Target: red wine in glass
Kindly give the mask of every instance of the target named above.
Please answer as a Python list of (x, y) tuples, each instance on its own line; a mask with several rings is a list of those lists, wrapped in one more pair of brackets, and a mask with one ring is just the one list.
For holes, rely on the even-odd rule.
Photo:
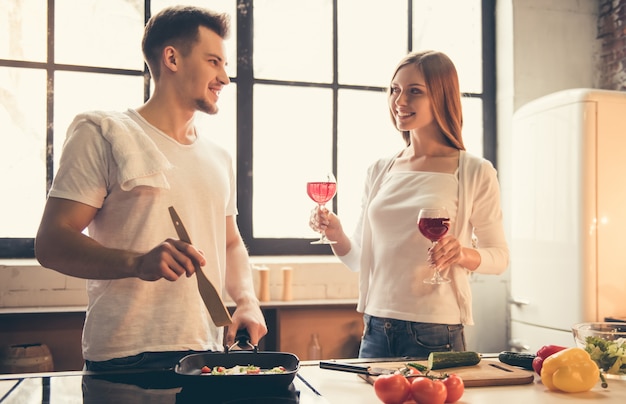
[(336, 182), (307, 182), (307, 193), (312, 200), (321, 205), (323, 205), (332, 199), (335, 195), (337, 186)]
[[(337, 185), (335, 177), (332, 173), (328, 173), (318, 181), (311, 181), (307, 182), (307, 193), (310, 198), (318, 204), (321, 209), (322, 207), (336, 195)], [(326, 236), (324, 232), (321, 232), (321, 236), (319, 240), (311, 242), (311, 244), (335, 244), (336, 242), (329, 240)]]
[[(422, 208), (419, 213), (417, 222), (420, 232), (428, 239), (432, 242), (431, 248), (444, 236), (448, 233), (450, 220), (449, 215), (446, 209), (443, 207), (441, 208)], [(436, 284), (441, 284), (450, 282), (450, 280), (441, 276), (439, 268), (435, 266), (433, 275), (431, 278), (424, 280), (425, 283)]]
[(447, 232), (449, 228), (449, 218), (420, 218), (418, 225), (419, 229), (422, 234), (431, 241), (434, 242), (439, 241)]

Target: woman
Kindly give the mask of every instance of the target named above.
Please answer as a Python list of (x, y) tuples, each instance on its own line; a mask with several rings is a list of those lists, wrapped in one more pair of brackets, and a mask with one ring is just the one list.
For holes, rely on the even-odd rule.
[[(388, 357), (425, 357), (432, 351), (465, 351), (464, 325), (473, 325), (469, 273), (500, 274), (508, 267), (509, 253), (503, 230), (499, 186), (495, 170), (489, 161), (466, 152), (461, 134), (462, 122), (461, 97), (456, 70), (450, 59), (442, 52), (424, 51), (409, 54), (400, 62), (393, 75), (388, 94), (388, 103), (392, 121), (405, 140), (406, 147), (393, 156), (378, 160), (368, 169), (360, 219), (352, 238), (346, 236), (338, 217), (325, 209), (314, 208), (309, 225), (337, 243), (332, 245), (335, 254), (351, 269), (360, 272), (360, 292), (357, 310), (364, 313), (364, 331), (359, 354), (361, 358)], [(416, 224), (420, 207), (447, 207), (451, 222), (449, 232), (429, 251), (430, 241), (421, 235)], [(434, 285), (423, 282), (432, 276), (433, 267), (440, 268), (443, 276), (451, 279), (451, 283)]]

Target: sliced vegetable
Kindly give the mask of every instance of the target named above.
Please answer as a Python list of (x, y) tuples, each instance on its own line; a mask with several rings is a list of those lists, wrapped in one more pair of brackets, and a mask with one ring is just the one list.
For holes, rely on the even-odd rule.
[(427, 371), (428, 369), (428, 367), (424, 365), (419, 363), (411, 362), (412, 363), (407, 363), (406, 366), (410, 368), (413, 368), (421, 372)]
[(278, 366), (271, 369), (261, 369), (260, 367), (253, 365), (237, 365), (230, 368), (226, 368), (222, 366), (217, 366), (210, 368), (207, 366), (203, 366), (200, 371), (202, 375), (230, 375), (261, 374), (284, 373), (286, 372), (286, 368), (282, 366)]
[[(245, 368), (245, 373), (248, 374), (259, 374), (261, 373), (261, 369), (259, 367), (253, 366), (249, 366)], [(243, 373), (243, 370), (242, 371)]]
[(533, 370), (533, 361), (537, 356), (533, 354), (528, 353), (507, 351), (502, 351), (498, 357), (500, 362), (510, 365), (520, 367), (529, 370)]
[(214, 366), (210, 373), (212, 375), (225, 375), (227, 370), (225, 367), (221, 366)]
[(626, 374), (626, 338), (619, 338), (614, 341), (608, 341), (598, 337), (591, 336), (586, 338), (586, 343), (585, 350), (590, 354), (592, 359), (596, 362), (601, 369), (607, 373), (622, 375)]
[(284, 373), (286, 372), (286, 368), (283, 366), (277, 366), (270, 369), (265, 373)]
[(456, 367), (469, 366), (477, 365), (482, 359), (478, 353), (470, 351), (457, 352), (453, 351), (448, 352), (430, 352), (428, 359), (428, 368), (433, 370)]

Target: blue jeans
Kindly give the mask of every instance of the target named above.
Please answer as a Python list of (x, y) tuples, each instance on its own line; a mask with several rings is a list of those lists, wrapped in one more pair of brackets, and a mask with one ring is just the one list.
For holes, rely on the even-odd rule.
[(150, 369), (157, 370), (172, 369), (178, 362), (182, 358), (187, 355), (200, 352), (194, 351), (179, 351), (175, 352), (144, 352), (137, 355), (119, 358), (115, 358), (110, 360), (97, 362), (85, 360), (85, 369), (89, 371), (108, 371), (117, 370), (140, 369)]
[(464, 332), (463, 324), (450, 325), (446, 324), (422, 323), (375, 317), (364, 314), (364, 330), (359, 353), (359, 358), (398, 358), (402, 357), (421, 358), (427, 358), (430, 352), (455, 351), (466, 351)]

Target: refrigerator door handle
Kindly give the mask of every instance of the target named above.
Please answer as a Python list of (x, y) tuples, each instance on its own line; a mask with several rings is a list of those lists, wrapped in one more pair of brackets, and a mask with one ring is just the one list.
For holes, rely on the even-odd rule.
[(517, 350), (521, 352), (525, 352), (529, 351), (530, 347), (529, 345), (525, 344), (522, 341), (515, 339), (509, 341), (509, 343), (510, 347)]
[(525, 299), (521, 299), (513, 297), (509, 299), (509, 304), (511, 304), (515, 305), (519, 307), (523, 306), (531, 304), (530, 303), (530, 301)]

